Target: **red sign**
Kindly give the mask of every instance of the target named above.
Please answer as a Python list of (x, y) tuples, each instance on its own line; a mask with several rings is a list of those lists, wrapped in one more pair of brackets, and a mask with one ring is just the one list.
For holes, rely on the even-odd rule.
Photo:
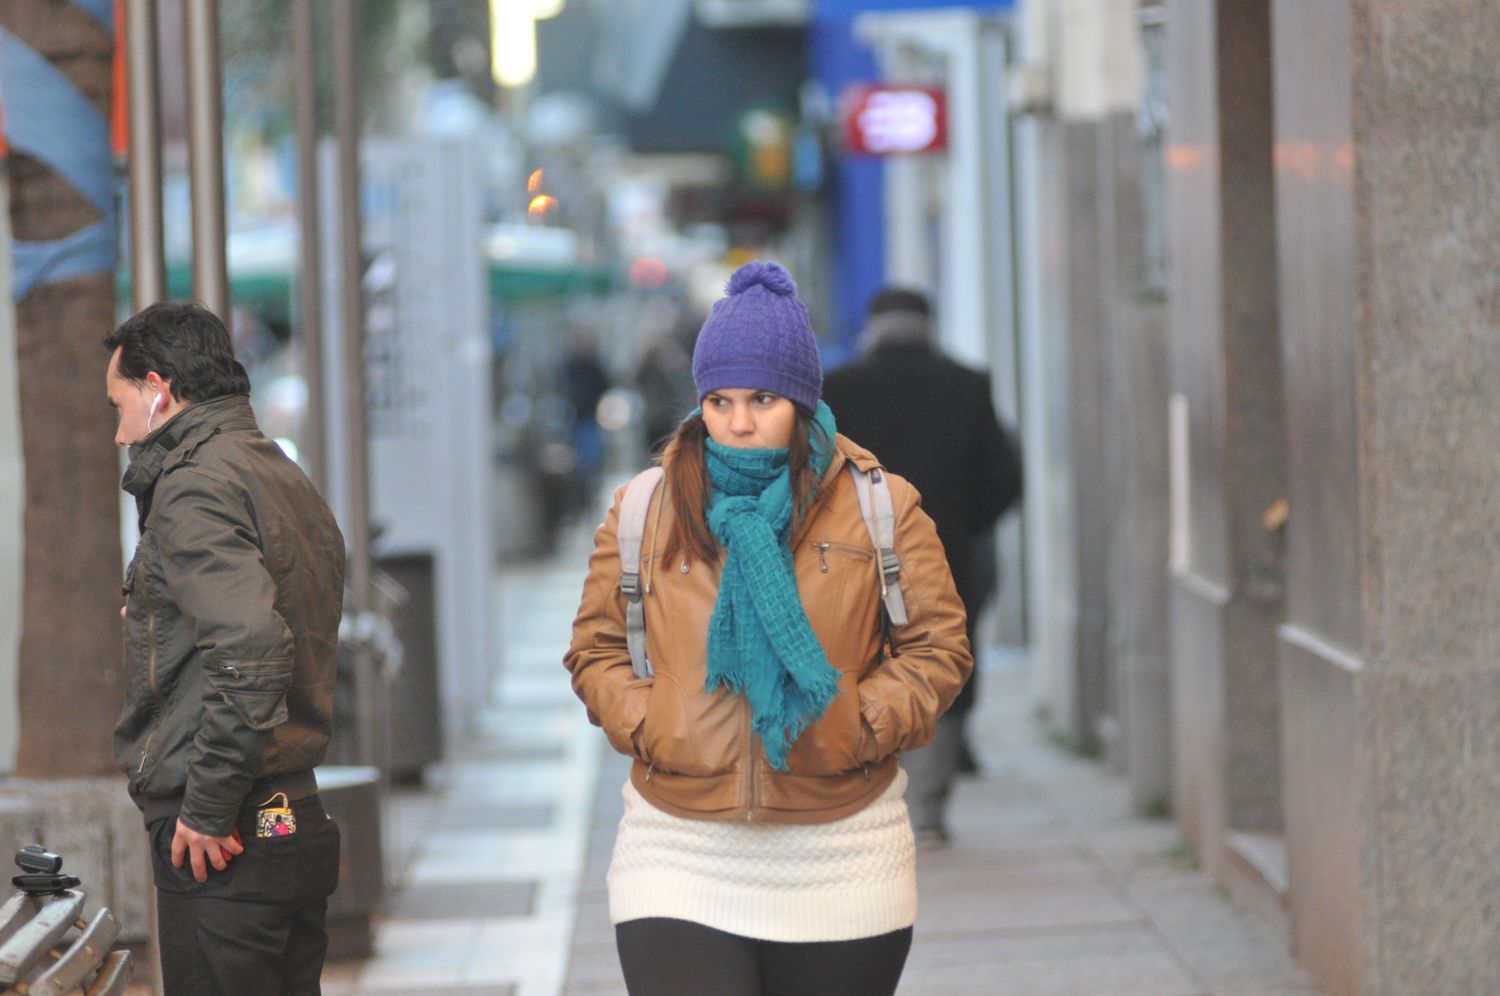
[(947, 148), (947, 126), (945, 92), (937, 88), (878, 84), (852, 86), (845, 94), (843, 102), (843, 121), (846, 147), (852, 154), (885, 155), (935, 152)]

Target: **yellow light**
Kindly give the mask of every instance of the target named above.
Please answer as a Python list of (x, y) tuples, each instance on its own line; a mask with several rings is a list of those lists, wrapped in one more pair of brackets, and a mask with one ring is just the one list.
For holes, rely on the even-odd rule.
[(492, 76), (499, 85), (511, 88), (524, 86), (535, 77), (537, 56), (535, 22), (526, 0), (490, 0), (491, 45), (492, 53)]
[(556, 16), (565, 8), (565, 0), (489, 0), (493, 79), (502, 86), (514, 88), (526, 85), (535, 77), (537, 54), (535, 22)]
[(539, 192), (545, 180), (545, 170), (540, 168), (532, 172), (529, 177), (527, 183), (527, 192), (531, 194), (535, 194)]
[(528, 215), (535, 217), (540, 217), (556, 209), (558, 205), (556, 199), (546, 194), (533, 197), (528, 207)]

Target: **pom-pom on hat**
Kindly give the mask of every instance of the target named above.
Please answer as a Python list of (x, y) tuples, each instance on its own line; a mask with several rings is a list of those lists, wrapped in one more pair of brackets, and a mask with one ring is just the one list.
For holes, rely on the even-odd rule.
[(822, 368), (807, 309), (796, 295), (796, 286), (787, 271), (776, 263), (755, 261), (738, 268), (726, 286), (726, 296), (715, 303), (698, 336), (693, 355), (693, 375), (699, 399), (719, 389), (744, 388), (774, 392), (813, 412), (821, 395)]

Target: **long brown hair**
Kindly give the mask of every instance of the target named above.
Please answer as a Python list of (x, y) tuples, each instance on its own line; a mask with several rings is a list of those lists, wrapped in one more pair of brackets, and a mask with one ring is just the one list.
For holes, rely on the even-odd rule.
[[(693, 414), (683, 421), (660, 456), (660, 463), (666, 469), (667, 499), (672, 503), (675, 519), (666, 541), (664, 555), (668, 564), (678, 559), (712, 562), (719, 557), (720, 544), (709, 528), (706, 519), (707, 508), (712, 489), (704, 456), (707, 427), (700, 414)], [(793, 517), (790, 531), (794, 532), (815, 496), (818, 480), (812, 461), (810, 433), (824, 431), (814, 421), (811, 413), (796, 405), (796, 419), (787, 451), (793, 501)]]

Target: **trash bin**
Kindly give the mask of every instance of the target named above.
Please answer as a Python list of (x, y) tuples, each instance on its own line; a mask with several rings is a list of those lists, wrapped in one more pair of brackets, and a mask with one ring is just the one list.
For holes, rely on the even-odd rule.
[(373, 562), (378, 575), (383, 574), (405, 594), (392, 609), (394, 633), (401, 648), (400, 666), (389, 677), (386, 699), (389, 711), (389, 776), (397, 784), (420, 782), (426, 765), (443, 759), (443, 735), (439, 688), (439, 667), (436, 632), (435, 561), (430, 552), (379, 556)]
[[(443, 739), (437, 655), (434, 556), (425, 552), (376, 557), (372, 565), (380, 625), (375, 628), (371, 646), (377, 655), (376, 671), (383, 683), (376, 697), (379, 713), (372, 722), (381, 740), (372, 756), (363, 755), (356, 707), (358, 686), (355, 648), (361, 626), (341, 626), (334, 710), (334, 724), (328, 762), (338, 764), (376, 764), (384, 766), (393, 783), (420, 783), (424, 767), (443, 758)], [(345, 624), (352, 624), (346, 607)]]
[(329, 900), (326, 920), (329, 939), (327, 958), (332, 961), (370, 957), (374, 949), (373, 918), (385, 895), (385, 874), (379, 778), (376, 768), (326, 765), (316, 769), (320, 797), (326, 810), (337, 822), (341, 835), (339, 885)]

